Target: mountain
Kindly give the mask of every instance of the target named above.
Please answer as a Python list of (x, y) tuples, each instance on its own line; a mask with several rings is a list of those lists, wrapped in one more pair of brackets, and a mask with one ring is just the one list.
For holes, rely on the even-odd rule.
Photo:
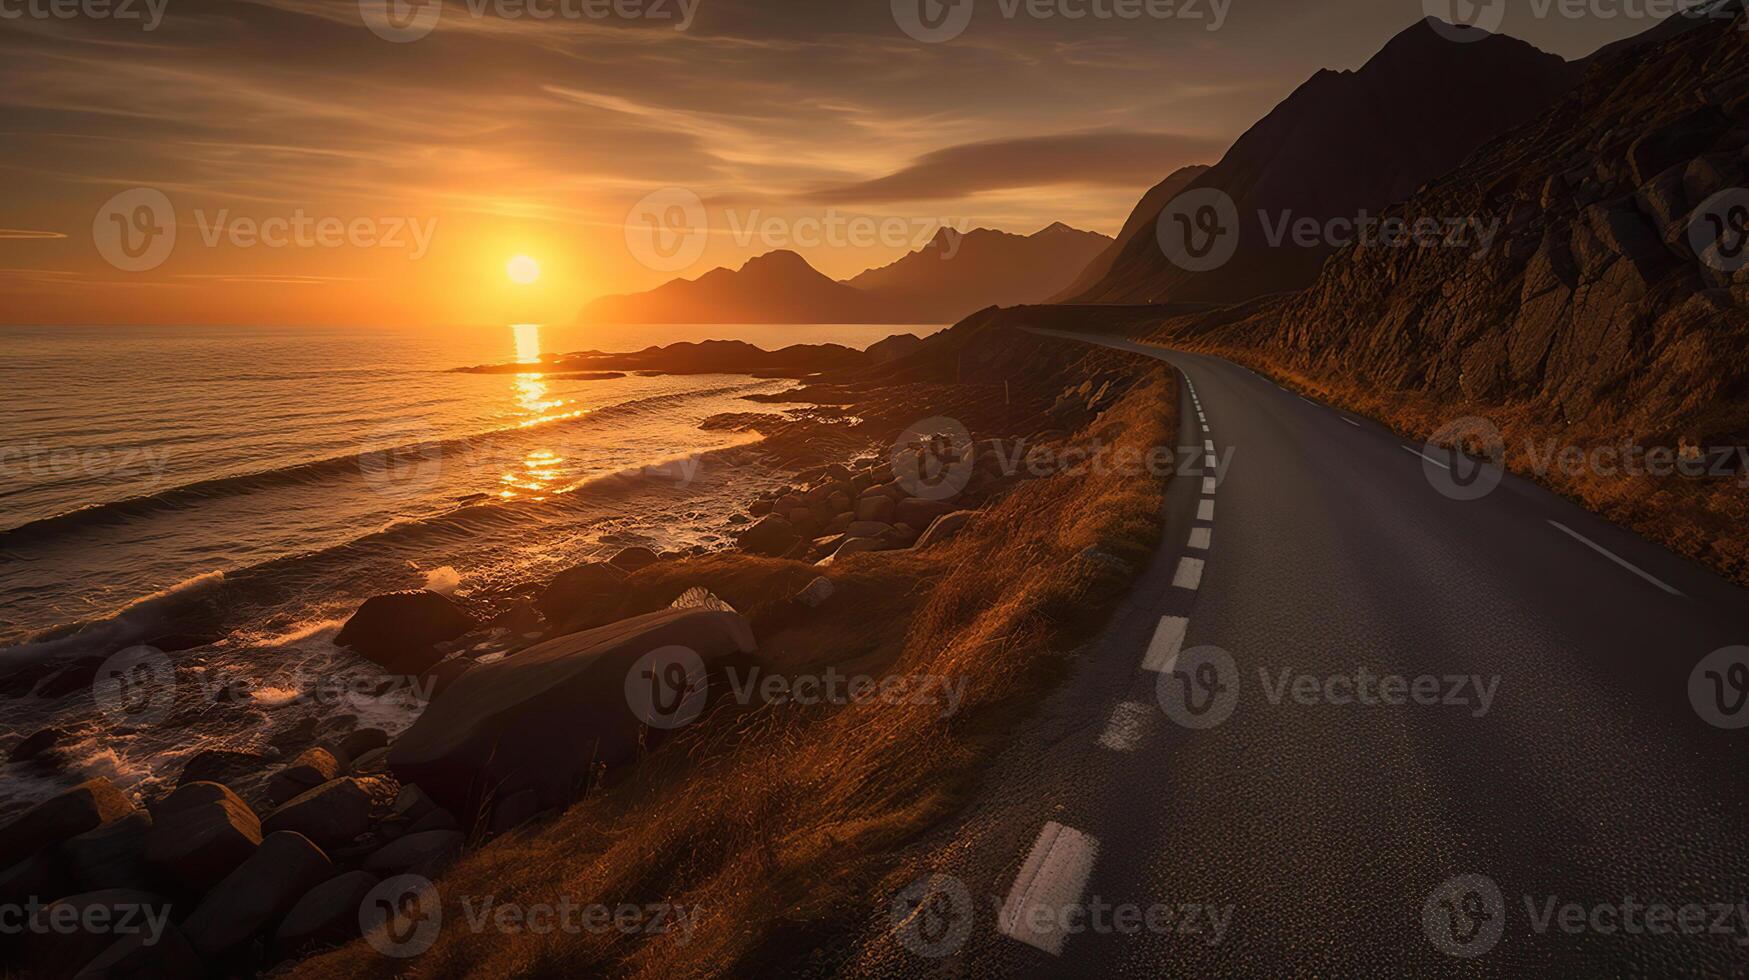
[(1036, 303), (1061, 290), (1112, 239), (1057, 223), (1027, 237), (983, 228), (963, 233), (943, 228), (928, 245), (886, 266), (864, 272), (846, 283), (837, 282), (817, 271), (793, 251), (775, 251), (750, 260), (737, 270), (717, 268), (693, 280), (677, 279), (644, 293), (602, 297), (586, 305), (579, 318), (587, 322), (656, 323), (952, 323), (982, 308)]
[(601, 297), (586, 306), (580, 318), (588, 322), (644, 323), (840, 323), (889, 322), (888, 317), (860, 291), (835, 281), (813, 269), (800, 255), (790, 251), (774, 251), (749, 260), (739, 270), (715, 269), (693, 280), (677, 279), (644, 293)]
[(928, 245), (886, 266), (872, 269), (848, 280), (848, 284), (880, 297), (884, 304), (909, 310), (923, 322), (956, 322), (971, 313), (992, 306), (1026, 305), (1043, 301), (1059, 290), (1096, 255), (1113, 243), (1109, 237), (1055, 223), (1027, 237), (983, 228), (963, 233), (943, 227)]
[(1455, 29), (1424, 19), (1394, 38), (1358, 71), (1320, 71), (1237, 140), (1221, 161), (1190, 183), (1188, 190), (1218, 189), (1235, 201), (1239, 218), (1236, 254), (1217, 270), (1189, 273), (1168, 259), (1153, 235), (1135, 235), (1100, 281), (1073, 298), (1083, 302), (1118, 303), (1177, 301), (1231, 302), (1308, 285), (1333, 246), (1296, 247), (1290, 238), (1272, 246), (1259, 213), (1276, 227), (1282, 220), (1354, 218), (1403, 200), (1427, 181), (1454, 168), (1482, 144), (1538, 114), (1575, 84), (1582, 69), (1517, 40), (1493, 34), (1471, 42), (1455, 42), (1440, 32)]
[(1096, 256), (1069, 287), (1053, 297), (1052, 301), (1061, 301), (1084, 293), (1101, 280), (1111, 269), (1120, 254), (1140, 235), (1154, 236), (1157, 217), (1168, 203), (1210, 168), (1206, 165), (1193, 165), (1177, 170), (1147, 192), (1125, 222), (1116, 239)]

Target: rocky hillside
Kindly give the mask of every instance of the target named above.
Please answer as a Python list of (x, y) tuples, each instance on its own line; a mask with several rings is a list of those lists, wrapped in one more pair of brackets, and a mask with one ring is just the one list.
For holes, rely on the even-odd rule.
[(1278, 222), (1285, 216), (1323, 220), (1378, 211), (1409, 196), (1422, 183), (1453, 168), (1481, 144), (1535, 116), (1570, 87), (1579, 70), (1557, 57), (1502, 35), (1468, 43), (1450, 41), (1424, 20), (1397, 36), (1357, 71), (1320, 71), (1241, 137), (1217, 164), (1188, 185), (1188, 189), (1218, 188), (1235, 202), (1239, 218), (1238, 249), (1232, 259), (1216, 270), (1192, 274), (1169, 261), (1152, 234), (1134, 236), (1104, 277), (1072, 299), (1096, 303), (1187, 301), (1232, 302), (1308, 285), (1333, 247), (1272, 246), (1259, 212)]
[(776, 251), (752, 258), (736, 271), (719, 267), (692, 280), (674, 279), (648, 292), (601, 297), (587, 305), (579, 318), (584, 322), (613, 323), (835, 323), (890, 322), (890, 313), (869, 303), (862, 291), (835, 281), (813, 269), (800, 255), (790, 251)]
[(1108, 274), (1120, 256), (1139, 237), (1153, 238), (1158, 217), (1168, 203), (1210, 169), (1207, 165), (1194, 165), (1178, 169), (1147, 191), (1128, 217), (1115, 240), (1095, 257), (1069, 286), (1048, 302), (1065, 302), (1090, 290)]
[(908, 311), (906, 322), (954, 322), (988, 306), (1011, 306), (1041, 302), (1062, 289), (1067, 280), (1113, 243), (1109, 237), (1056, 223), (1028, 236), (978, 228), (965, 233), (943, 228), (929, 245), (889, 265), (869, 270), (847, 281), (849, 285), (868, 291), (884, 306)]

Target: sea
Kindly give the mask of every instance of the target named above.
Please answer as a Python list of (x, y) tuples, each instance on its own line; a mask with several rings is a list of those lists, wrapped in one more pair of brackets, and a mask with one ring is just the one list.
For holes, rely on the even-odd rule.
[[(67, 732), (49, 765), (16, 763), (0, 768), (0, 816), (91, 776), (106, 776), (137, 796), (160, 792), (193, 753), (212, 748), (269, 754), (347, 710), (346, 723), (400, 730), (417, 715), (417, 698), (382, 697), (341, 705), (313, 695), (312, 685), (369, 684), (378, 669), (331, 643), (336, 630), (365, 597), (390, 590), (425, 587), (465, 595), (543, 579), (572, 564), (637, 544), (663, 550), (727, 544), (728, 517), (787, 476), (762, 466), (753, 433), (701, 429), (700, 422), (719, 413), (779, 410), (745, 400), (794, 383), (732, 374), (579, 379), (540, 370), (541, 356), (589, 350), (628, 351), (683, 341), (739, 339), (770, 349), (797, 343), (835, 343), (861, 348), (897, 333), (929, 334), (933, 327), (864, 325), (629, 326), (508, 324), (465, 328), (245, 327), (212, 326), (0, 327), (0, 677), (34, 661), (116, 654), (163, 636), (178, 673), (225, 679), (224, 709), (178, 712), (176, 724), (119, 725), (90, 692), (0, 700), (0, 752), (46, 726)], [(529, 366), (509, 373), (464, 373), (455, 369), (497, 363)]]

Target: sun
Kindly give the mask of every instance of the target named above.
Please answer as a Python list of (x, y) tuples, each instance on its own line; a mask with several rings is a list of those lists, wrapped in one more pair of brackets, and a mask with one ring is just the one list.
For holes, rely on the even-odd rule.
[(540, 277), (541, 271), (539, 264), (532, 258), (526, 255), (518, 255), (509, 260), (506, 267), (507, 274), (512, 281), (521, 285), (533, 284)]

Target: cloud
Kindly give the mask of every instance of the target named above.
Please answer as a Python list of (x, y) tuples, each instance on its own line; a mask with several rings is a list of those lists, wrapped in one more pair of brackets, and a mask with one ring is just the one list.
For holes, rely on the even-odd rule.
[(1219, 141), (1174, 134), (1108, 130), (970, 143), (933, 151), (895, 172), (879, 178), (825, 188), (809, 196), (821, 203), (868, 203), (952, 199), (990, 191), (1059, 185), (1108, 186), (1144, 186), (1185, 165), (1216, 161), (1225, 148)]
[(19, 229), (8, 229), (0, 228), (0, 240), (31, 240), (54, 239), (64, 239), (68, 236), (60, 232)]

